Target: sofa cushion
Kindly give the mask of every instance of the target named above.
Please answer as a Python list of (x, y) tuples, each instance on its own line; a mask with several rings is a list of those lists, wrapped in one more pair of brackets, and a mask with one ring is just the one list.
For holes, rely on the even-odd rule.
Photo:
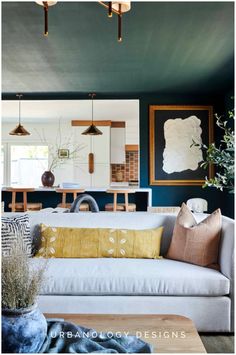
[[(68, 295), (150, 295), (211, 296), (217, 296), (224, 295), (229, 293), (229, 280), (218, 271), (182, 262), (164, 259), (121, 259), (99, 258), (97, 259), (48, 259), (47, 278), (47, 282), (42, 290), (42, 294)], [(32, 262), (41, 262), (42, 259), (34, 258)]]

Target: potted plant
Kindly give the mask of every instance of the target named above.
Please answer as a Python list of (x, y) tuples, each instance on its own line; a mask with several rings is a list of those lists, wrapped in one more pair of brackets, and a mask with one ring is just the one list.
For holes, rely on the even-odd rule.
[(36, 263), (32, 263), (32, 259), (25, 252), (23, 247), (23, 241), (21, 237), (17, 237), (16, 241), (12, 246), (11, 255), (2, 257), (2, 353), (37, 353), (40, 349), (45, 339), (47, 332), (47, 323), (45, 318), (37, 306), (36, 300), (43, 280), (44, 272), (46, 266), (44, 261), (40, 260)]
[(234, 193), (234, 159), (235, 141), (235, 137), (233, 129), (229, 125), (229, 120), (231, 120), (234, 119), (234, 110), (228, 112), (229, 119), (225, 121), (222, 116), (215, 114), (216, 120), (216, 125), (221, 129), (222, 133), (222, 137), (219, 145), (217, 147), (216, 143), (212, 143), (208, 146), (194, 142), (193, 145), (201, 147), (205, 153), (205, 158), (201, 165), (205, 169), (211, 164), (215, 166), (217, 170), (214, 177), (209, 179), (206, 176), (204, 187), (214, 187), (222, 191), (226, 190), (230, 193)]

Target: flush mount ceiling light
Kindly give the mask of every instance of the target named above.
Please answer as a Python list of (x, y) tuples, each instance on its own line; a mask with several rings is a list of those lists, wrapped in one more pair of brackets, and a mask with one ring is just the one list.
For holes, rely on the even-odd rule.
[(90, 95), (89, 93), (89, 97), (93, 98), (92, 99), (92, 122), (90, 126), (81, 134), (85, 135), (102, 135), (102, 132), (94, 125), (93, 120), (93, 100), (96, 95), (95, 93), (91, 93)]
[(58, 2), (56, 1), (36, 1), (37, 4), (43, 6), (44, 10), (44, 35), (47, 36), (48, 36), (48, 10), (49, 6), (52, 6), (56, 4)]
[(19, 98), (19, 121), (18, 125), (8, 134), (10, 135), (23, 136), (30, 135), (30, 134), (21, 124), (21, 97), (24, 95), (20, 94), (15, 95)]
[[(99, 3), (108, 9), (108, 17), (112, 17), (113, 13), (117, 15), (118, 19), (118, 42), (122, 42), (122, 15), (126, 12), (128, 12), (131, 8), (131, 2), (129, 1), (113, 1), (109, 2), (99, 1)], [(54, 5), (58, 2), (56, 1), (36, 1), (37, 4), (43, 6), (44, 10), (44, 35), (48, 37), (48, 11), (49, 7)]]
[(113, 13), (117, 15), (118, 17), (118, 41), (121, 42), (122, 40), (122, 17), (123, 13), (128, 12), (131, 8), (131, 2), (129, 1), (116, 1), (106, 2), (100, 1), (99, 3), (108, 9), (108, 17), (112, 17), (112, 15)]

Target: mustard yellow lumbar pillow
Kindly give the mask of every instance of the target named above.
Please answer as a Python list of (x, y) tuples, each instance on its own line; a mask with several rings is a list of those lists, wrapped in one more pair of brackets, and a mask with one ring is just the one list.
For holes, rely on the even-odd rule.
[(57, 227), (52, 227), (41, 224), (41, 244), (39, 249), (35, 256), (37, 257), (74, 258), (98, 258), (103, 257), (126, 258), (160, 258), (160, 249), (163, 227), (155, 228), (157, 229), (137, 230), (103, 228), (79, 228)]

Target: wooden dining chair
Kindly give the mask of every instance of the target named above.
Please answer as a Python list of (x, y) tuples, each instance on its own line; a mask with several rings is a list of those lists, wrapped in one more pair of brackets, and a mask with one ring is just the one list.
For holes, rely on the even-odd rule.
[[(109, 189), (105, 191), (110, 194), (113, 194), (113, 203), (109, 203), (105, 205), (105, 211), (118, 211), (135, 212), (136, 210), (136, 204), (132, 203), (129, 203), (128, 198), (129, 200), (129, 194), (131, 194), (135, 193), (135, 191), (130, 189), (122, 189), (124, 190), (118, 189)], [(118, 194), (123, 194), (124, 196), (124, 203), (117, 203), (117, 198)]]
[[(77, 189), (69, 188), (67, 189), (63, 188), (59, 188), (55, 190), (57, 191), (55, 192), (63, 194), (62, 195), (62, 201), (61, 203), (57, 205), (57, 207), (68, 208), (72, 207), (71, 206), (71, 203), (67, 203), (67, 194), (73, 194), (73, 201), (76, 199), (78, 194), (80, 193), (84, 193), (86, 191), (83, 189)], [(85, 211), (83, 212), (89, 211), (89, 204), (87, 203), (81, 203), (80, 207), (80, 211)]]
[[(35, 190), (34, 188), (12, 187), (9, 187), (5, 190), (12, 193), (12, 201), (8, 206), (11, 210), (13, 212), (17, 212), (34, 211), (38, 211), (42, 209), (42, 203), (37, 202), (29, 203), (27, 200), (27, 193), (32, 192), (36, 191)], [(16, 202), (16, 194), (18, 193), (22, 193), (23, 195), (23, 201), (21, 202)]]

